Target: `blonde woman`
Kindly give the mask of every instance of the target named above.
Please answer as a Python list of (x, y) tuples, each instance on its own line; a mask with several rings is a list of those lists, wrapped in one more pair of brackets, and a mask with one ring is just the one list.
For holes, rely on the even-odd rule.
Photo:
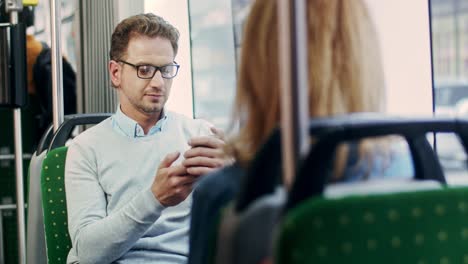
[[(276, 0), (255, 0), (244, 28), (242, 52), (235, 106), (235, 120), (243, 119), (239, 133), (228, 145), (227, 152), (235, 157), (237, 161), (235, 165), (208, 176), (201, 180), (194, 193), (190, 242), (191, 248), (189, 263), (203, 263), (206, 259), (204, 247), (209, 239), (207, 229), (211, 229), (217, 210), (233, 198), (239, 187), (239, 181), (257, 151), (280, 121), (280, 88), (280, 77), (278, 53), (278, 40), (284, 36), (278, 36), (278, 25)], [(309, 85), (308, 94), (310, 118), (323, 117), (356, 112), (382, 112), (385, 107), (385, 86), (379, 51), (379, 45), (374, 25), (363, 0), (308, 0), (307, 5), (307, 21), (308, 69)], [(409, 177), (413, 168), (408, 155), (395, 155), (388, 146), (392, 139), (388, 139), (366, 141), (341, 147), (335, 161), (335, 181), (345, 181), (393, 175), (397, 173)]]

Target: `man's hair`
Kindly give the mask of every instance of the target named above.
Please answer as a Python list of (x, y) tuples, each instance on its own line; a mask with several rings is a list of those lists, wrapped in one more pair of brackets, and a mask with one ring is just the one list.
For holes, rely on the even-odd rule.
[(121, 59), (126, 53), (129, 41), (134, 37), (140, 36), (144, 36), (152, 38), (160, 37), (170, 40), (174, 53), (176, 56), (178, 49), (178, 45), (179, 33), (177, 29), (161, 17), (148, 12), (147, 14), (139, 14), (125, 19), (118, 24), (114, 30), (111, 40), (110, 59), (115, 60)]

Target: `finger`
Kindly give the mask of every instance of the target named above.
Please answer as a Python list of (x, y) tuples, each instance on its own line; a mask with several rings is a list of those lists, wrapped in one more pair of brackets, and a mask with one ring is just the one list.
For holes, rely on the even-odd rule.
[(175, 176), (170, 178), (169, 180), (169, 184), (170, 188), (177, 189), (183, 188), (185, 185), (190, 184), (191, 184), (196, 181), (199, 176), (198, 175), (194, 175), (186, 174), (187, 175), (179, 176)]
[(221, 129), (215, 127), (211, 127), (210, 129), (213, 134), (218, 138), (224, 141), (225, 135), (224, 131)]
[(206, 157), (213, 158), (217, 157), (221, 157), (225, 154), (224, 153), (221, 149), (216, 149), (204, 147), (196, 147), (186, 151), (184, 154), (184, 158), (188, 159), (189, 158), (201, 156)]
[(158, 167), (158, 169), (167, 168), (171, 166), (173, 162), (177, 160), (177, 159), (180, 155), (180, 152), (174, 152), (166, 155)]
[(202, 137), (194, 137), (189, 140), (189, 145), (193, 147), (202, 146), (213, 148), (220, 148), (225, 144), (224, 141), (214, 136), (204, 136)]
[(168, 168), (168, 175), (171, 176), (182, 176), (187, 174), (186, 167), (182, 165), (177, 165), (179, 166), (175, 166)]
[(191, 168), (187, 168), (187, 172), (191, 175), (194, 175), (199, 176), (204, 175), (213, 171), (217, 170), (218, 168), (199, 167), (189, 167)]
[(197, 180), (198, 179), (198, 175), (194, 175), (186, 174), (187, 175), (179, 176), (178, 176), (173, 179), (174, 183), (174, 185), (179, 187), (182, 186), (186, 185), (191, 184)]
[(207, 167), (214, 168), (221, 167), (225, 164), (223, 159), (212, 158), (202, 157), (192, 157), (194, 158), (185, 159), (182, 164), (187, 168), (190, 167)]

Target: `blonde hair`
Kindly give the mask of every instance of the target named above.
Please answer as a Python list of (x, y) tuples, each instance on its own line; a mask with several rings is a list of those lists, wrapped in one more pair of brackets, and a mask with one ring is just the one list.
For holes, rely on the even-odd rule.
[[(321, 117), (354, 112), (381, 112), (384, 106), (384, 82), (378, 42), (375, 29), (363, 0), (307, 0), (307, 15), (308, 39), (309, 113), (310, 117)], [(280, 120), (279, 83), (278, 35), (277, 9), (275, 0), (255, 0), (244, 29), (241, 59), (234, 113), (236, 115), (234, 119), (242, 122), (239, 134), (228, 145), (227, 150), (243, 164), (247, 164)], [(343, 147), (337, 160), (343, 168), (346, 160)], [(365, 144), (361, 144), (359, 153), (366, 150)]]

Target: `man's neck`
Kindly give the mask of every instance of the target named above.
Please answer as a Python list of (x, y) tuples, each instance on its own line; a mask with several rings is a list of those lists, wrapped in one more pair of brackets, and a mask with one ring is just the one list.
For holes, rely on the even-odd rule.
[(132, 119), (136, 122), (141, 126), (143, 130), (145, 135), (147, 135), (149, 131), (162, 117), (164, 113), (164, 110), (154, 113), (149, 114), (147, 113), (143, 113), (140, 111), (127, 111), (121, 107), (120, 106), (121, 111), (128, 117)]

